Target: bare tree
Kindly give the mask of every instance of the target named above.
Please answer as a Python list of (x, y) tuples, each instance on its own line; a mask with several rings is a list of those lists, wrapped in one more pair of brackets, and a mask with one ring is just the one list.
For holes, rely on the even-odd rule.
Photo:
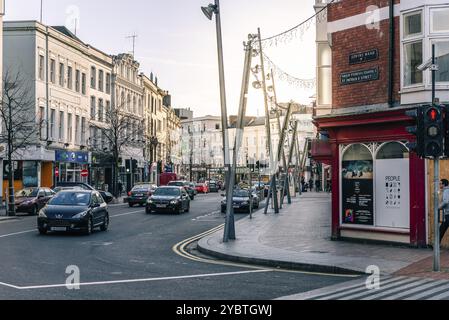
[[(113, 184), (112, 188), (114, 196), (118, 197), (119, 163), (119, 159), (124, 153), (126, 147), (137, 145), (143, 145), (143, 134), (144, 122), (135, 114), (128, 111), (125, 105), (122, 104), (105, 110), (101, 114), (97, 112), (95, 115), (95, 119), (91, 119), (90, 126), (96, 128), (98, 136), (101, 136), (102, 143), (98, 143), (97, 137), (91, 137), (91, 149), (100, 153), (107, 154), (112, 159), (113, 171)], [(103, 120), (102, 124), (98, 119)]]
[(0, 119), (2, 127), (0, 135), (0, 143), (6, 147), (6, 158), (8, 162), (8, 192), (9, 196), (7, 212), (9, 216), (15, 216), (14, 176), (14, 159), (19, 159), (23, 151), (25, 151), (26, 147), (38, 141), (38, 135), (42, 126), (43, 119), (36, 119), (36, 112), (35, 103), (31, 94), (32, 92), (28, 82), (24, 80), (19, 72), (15, 73), (6, 70), (3, 79), (3, 89), (2, 98), (0, 102)]

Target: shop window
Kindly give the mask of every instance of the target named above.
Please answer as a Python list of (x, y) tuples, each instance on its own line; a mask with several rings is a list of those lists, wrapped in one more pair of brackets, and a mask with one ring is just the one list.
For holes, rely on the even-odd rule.
[(376, 159), (380, 160), (389, 159), (404, 159), (409, 158), (409, 153), (406, 147), (402, 144), (398, 142), (391, 142), (383, 145), (377, 153)]

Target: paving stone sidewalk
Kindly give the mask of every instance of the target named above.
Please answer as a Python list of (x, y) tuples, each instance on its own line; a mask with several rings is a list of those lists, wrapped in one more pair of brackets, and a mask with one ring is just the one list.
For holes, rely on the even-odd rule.
[(433, 257), (431, 249), (420, 249), (382, 244), (370, 244), (331, 240), (331, 204), (330, 195), (326, 193), (306, 193), (301, 196), (293, 199), (292, 205), (285, 205), (284, 209), (277, 215), (270, 210), (268, 215), (264, 215), (262, 210), (253, 215), (253, 219), (245, 218), (236, 223), (236, 234), (237, 240), (223, 243), (223, 231), (219, 231), (200, 240), (198, 246), (200, 251), (217, 257), (234, 261), (246, 262), (274, 267), (287, 267), (318, 272), (347, 273), (365, 273), (368, 266), (373, 265), (378, 266), (384, 275), (396, 273), (419, 262)]

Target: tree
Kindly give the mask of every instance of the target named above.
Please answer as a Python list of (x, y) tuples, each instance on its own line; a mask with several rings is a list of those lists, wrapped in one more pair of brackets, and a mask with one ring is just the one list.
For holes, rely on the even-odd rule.
[(34, 99), (31, 94), (32, 92), (28, 82), (23, 79), (20, 73), (14, 73), (6, 71), (3, 78), (3, 88), (2, 97), (0, 103), (0, 118), (1, 124), (0, 143), (6, 147), (6, 157), (8, 164), (8, 191), (9, 197), (7, 211), (9, 216), (15, 216), (14, 176), (14, 159), (19, 159), (22, 153), (29, 145), (37, 143), (38, 139), (38, 135), (42, 126), (43, 119), (37, 119)]
[[(118, 194), (119, 166), (120, 159), (125, 150), (125, 147), (135, 145), (141, 145), (145, 142), (143, 140), (143, 129), (144, 127), (143, 120), (137, 115), (128, 111), (123, 103), (114, 107), (107, 108), (106, 110), (99, 110), (95, 115), (94, 119), (90, 119), (90, 126), (97, 132), (97, 136), (100, 136), (101, 143), (98, 143), (97, 137), (91, 137), (91, 150), (108, 154), (112, 160), (113, 171), (112, 188), (112, 192), (117, 198)], [(100, 118), (104, 122), (98, 121)]]

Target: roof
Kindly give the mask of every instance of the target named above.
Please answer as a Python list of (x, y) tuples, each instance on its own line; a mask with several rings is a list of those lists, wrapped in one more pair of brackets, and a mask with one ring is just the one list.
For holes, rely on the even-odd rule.
[(86, 44), (74, 34), (67, 28), (64, 26), (52, 26), (50, 27), (75, 40), (80, 42), (84, 44)]

